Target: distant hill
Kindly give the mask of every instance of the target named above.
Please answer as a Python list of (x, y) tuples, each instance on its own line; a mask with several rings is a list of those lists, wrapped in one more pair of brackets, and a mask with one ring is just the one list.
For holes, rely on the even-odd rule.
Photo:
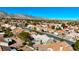
[(29, 19), (40, 20), (44, 19), (44, 18), (32, 16), (28, 15), (18, 14), (9, 14), (5, 12), (0, 12), (0, 20), (2, 18), (6, 18), (19, 19)]

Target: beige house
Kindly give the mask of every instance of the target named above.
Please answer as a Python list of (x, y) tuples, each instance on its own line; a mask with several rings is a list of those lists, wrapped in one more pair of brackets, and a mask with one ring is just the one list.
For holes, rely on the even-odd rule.
[(24, 29), (18, 27), (18, 28), (13, 29), (12, 31), (14, 34), (18, 34), (22, 32)]
[(39, 51), (73, 51), (73, 49), (70, 45), (65, 42), (55, 42), (57, 43), (53, 43), (48, 45), (39, 44), (37, 45), (33, 45), (33, 47)]

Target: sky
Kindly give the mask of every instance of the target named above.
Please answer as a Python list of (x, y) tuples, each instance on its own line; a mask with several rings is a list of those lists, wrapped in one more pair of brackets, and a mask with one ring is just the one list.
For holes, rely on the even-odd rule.
[(79, 7), (0, 7), (0, 11), (2, 11), (6, 12), (10, 14), (22, 14), (35, 16), (45, 18), (59, 18), (57, 19), (61, 18), (66, 19), (70, 19), (79, 18)]

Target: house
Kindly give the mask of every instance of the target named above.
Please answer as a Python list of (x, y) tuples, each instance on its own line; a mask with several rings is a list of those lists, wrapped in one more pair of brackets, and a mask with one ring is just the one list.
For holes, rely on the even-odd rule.
[(53, 38), (52, 38), (48, 40), (47, 43), (48, 44), (52, 44), (57, 41)]
[(5, 32), (4, 34), (4, 32), (0, 32), (0, 38), (4, 37)]
[(58, 32), (54, 32), (53, 34), (57, 36), (58, 34)]
[(3, 38), (0, 38), (0, 46), (8, 46), (8, 43), (6, 41), (5, 42)]
[(65, 33), (65, 30), (57, 30), (58, 33)]
[(55, 29), (58, 28), (64, 29), (63, 28), (62, 26), (61, 28), (61, 24), (55, 24)]
[[(47, 46), (49, 47), (47, 48), (49, 48), (54, 51), (73, 51), (73, 49), (70, 45), (63, 41), (64, 42), (57, 42)], [(48, 49), (48, 50), (49, 50), (50, 49)]]
[(8, 42), (6, 43), (12, 42), (12, 39), (10, 38), (4, 38), (4, 41)]
[(17, 27), (15, 26), (11, 26), (10, 29), (13, 30)]
[(10, 47), (6, 46), (0, 46), (0, 51), (10, 51), (12, 49)]
[(45, 45), (41, 44), (34, 44), (33, 47), (34, 48), (39, 51), (73, 51), (73, 49), (70, 45), (65, 42), (56, 42), (54, 43)]
[(34, 25), (28, 25), (27, 28), (32, 29), (36, 26)]
[(48, 45), (36, 44), (34, 44), (33, 47), (35, 50), (42, 51), (46, 51), (48, 47)]
[(9, 28), (11, 25), (7, 24), (3, 24), (3, 25), (0, 26), (3, 27)]
[(36, 27), (36, 31), (41, 31), (42, 30), (41, 27)]
[(54, 31), (52, 28), (48, 27), (47, 29), (49, 33), (55, 32)]
[(23, 31), (24, 31), (22, 28), (18, 27), (14, 29), (11, 31), (15, 34), (18, 34), (22, 32)]
[(9, 46), (12, 47), (18, 47), (22, 46), (23, 41), (19, 38), (14, 36), (10, 38), (15, 41), (17, 42)]
[(39, 42), (37, 43), (40, 44), (41, 39), (43, 43), (46, 44), (47, 42), (50, 38), (46, 35), (45, 34), (43, 35), (36, 34), (38, 35), (32, 34), (31, 36), (33, 37), (36, 42), (35, 43)]

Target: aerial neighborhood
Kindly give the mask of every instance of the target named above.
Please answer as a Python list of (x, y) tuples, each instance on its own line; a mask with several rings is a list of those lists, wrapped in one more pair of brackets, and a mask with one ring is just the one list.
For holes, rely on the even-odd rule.
[(21, 15), (22, 14), (11, 15), (7, 14), (4, 12), (0, 12), (0, 51), (79, 51), (79, 21), (64, 20), (52, 19), (53, 20), (47, 19), (39, 18), (31, 16)]

